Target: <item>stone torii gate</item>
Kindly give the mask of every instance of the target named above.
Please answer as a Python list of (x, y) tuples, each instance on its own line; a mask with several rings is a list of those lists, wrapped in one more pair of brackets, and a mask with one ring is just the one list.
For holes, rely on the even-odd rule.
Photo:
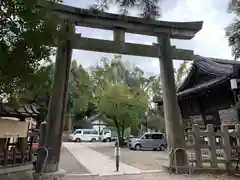
[[(159, 58), (160, 66), (160, 73), (162, 84), (164, 111), (166, 122), (166, 129), (169, 149), (183, 148), (185, 144), (184, 140), (183, 131), (181, 131), (181, 116), (177, 101), (172, 59), (187, 60), (192, 60), (194, 55), (192, 50), (177, 49), (170, 44), (170, 38), (179, 39), (185, 39), (189, 40), (193, 38), (198, 31), (201, 30), (203, 22), (171, 22), (150, 20), (146, 20), (142, 18), (132, 17), (100, 12), (95, 13), (92, 11), (59, 4), (55, 4), (53, 9), (63, 21), (60, 28), (60, 36), (56, 45), (58, 47), (57, 51), (55, 73), (54, 78), (53, 89), (49, 106), (49, 110), (47, 118), (48, 126), (48, 133), (46, 145), (48, 149), (49, 154), (45, 170), (46, 173), (56, 173), (58, 170), (58, 166), (60, 154), (61, 140), (63, 125), (63, 119), (66, 107), (68, 79), (72, 53), (72, 49), (77, 49), (122, 54), (128, 55), (152, 57)], [(83, 26), (87, 27), (104, 29), (113, 31), (114, 37), (113, 41), (81, 37), (81, 34), (75, 34), (75, 25)], [(138, 34), (156, 36), (159, 43), (151, 45), (134, 44), (125, 42), (125, 32)]]

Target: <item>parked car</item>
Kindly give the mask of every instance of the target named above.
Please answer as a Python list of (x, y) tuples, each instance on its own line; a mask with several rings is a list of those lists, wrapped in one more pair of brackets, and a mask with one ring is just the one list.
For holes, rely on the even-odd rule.
[(127, 147), (131, 141), (132, 137), (133, 139), (134, 137), (135, 136), (131, 135), (127, 137), (125, 137), (125, 139), (124, 143)]
[(128, 144), (129, 148), (135, 150), (141, 150), (145, 149), (158, 150), (164, 151), (167, 147), (167, 143), (165, 135), (162, 133), (155, 133), (157, 132), (152, 133), (148, 132), (149, 133), (145, 133), (141, 136), (136, 138), (130, 138)]
[(114, 129), (108, 128), (104, 128), (100, 133), (100, 138), (102, 142), (109, 142), (117, 140), (118, 136), (117, 135), (117, 131)]
[(69, 139), (72, 141), (79, 142), (83, 141), (92, 142), (97, 141), (99, 138), (98, 130), (97, 132), (95, 129), (76, 129), (73, 133), (69, 135)]

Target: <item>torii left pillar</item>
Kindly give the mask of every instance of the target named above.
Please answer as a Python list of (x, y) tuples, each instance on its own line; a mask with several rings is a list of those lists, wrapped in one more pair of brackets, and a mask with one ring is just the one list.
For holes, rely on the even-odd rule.
[[(58, 39), (57, 46), (58, 44), (55, 66), (53, 85), (49, 105), (47, 119), (47, 132), (46, 137), (47, 135), (45, 146), (48, 151), (48, 156), (46, 164), (43, 168), (43, 173), (41, 176), (41, 180), (54, 180), (58, 179), (59, 180), (64, 179), (66, 174), (64, 170), (60, 170), (58, 166), (59, 165), (60, 155), (61, 150), (64, 115), (66, 110), (67, 96), (69, 76), (71, 62), (72, 52), (72, 39), (75, 32), (75, 26), (72, 22), (68, 20), (64, 20), (61, 24), (60, 29), (60, 33)], [(33, 178), (37, 179), (40, 175), (35, 173)], [(46, 158), (43, 155), (42, 158)]]

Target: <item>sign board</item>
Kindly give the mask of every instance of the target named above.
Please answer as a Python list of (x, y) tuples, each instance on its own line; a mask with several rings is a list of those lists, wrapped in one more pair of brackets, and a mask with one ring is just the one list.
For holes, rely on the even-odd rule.
[(27, 137), (28, 129), (28, 122), (17, 121), (15, 120), (1, 119), (0, 122), (0, 138), (13, 137)]

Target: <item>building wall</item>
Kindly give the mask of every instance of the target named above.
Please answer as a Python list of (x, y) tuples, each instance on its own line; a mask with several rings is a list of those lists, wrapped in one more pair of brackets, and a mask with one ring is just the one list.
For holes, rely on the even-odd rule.
[(212, 124), (219, 125), (223, 122), (225, 124), (229, 124), (235, 122), (236, 122), (236, 114), (232, 108), (233, 100), (231, 89), (229, 89), (229, 85), (227, 83), (226, 85), (219, 88), (217, 88), (207, 92), (202, 92), (194, 96), (193, 96), (179, 100), (179, 104), (183, 118), (190, 119), (189, 121), (192, 121), (192, 123), (196, 123), (201, 125), (208, 124)]
[(106, 127), (105, 123), (101, 120), (96, 120), (92, 122), (93, 128), (100, 133), (102, 130), (102, 129)]

